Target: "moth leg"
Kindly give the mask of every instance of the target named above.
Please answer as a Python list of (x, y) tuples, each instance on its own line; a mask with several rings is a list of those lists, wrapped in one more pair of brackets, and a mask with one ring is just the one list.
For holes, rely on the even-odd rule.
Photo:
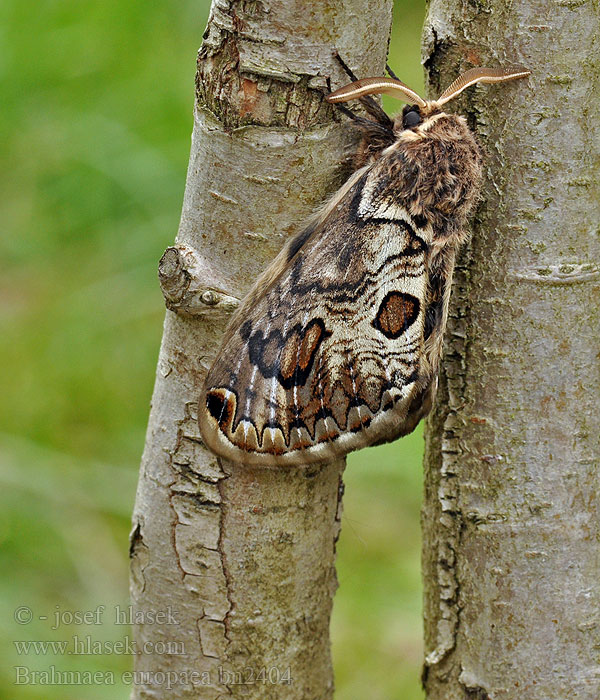
[[(356, 114), (340, 103), (336, 104), (340, 111), (352, 120), (353, 125), (361, 129), (363, 135), (361, 144), (356, 154), (354, 161), (355, 168), (359, 168), (367, 163), (395, 141), (395, 136), (393, 130), (393, 122), (372, 97), (364, 97), (359, 100), (369, 116), (374, 119), (368, 119)], [(354, 82), (358, 79), (336, 50), (334, 55), (346, 73)], [(328, 88), (331, 82), (328, 77)]]
[[(367, 120), (353, 112), (353, 111), (341, 103), (337, 103), (332, 105), (339, 110), (343, 114), (352, 120), (358, 122), (367, 122), (370, 120)], [(326, 79), (328, 93), (332, 92), (331, 80), (329, 76)], [(376, 122), (369, 122), (374, 124)]]
[[(344, 105), (338, 103), (333, 105), (343, 114), (352, 120), (358, 122), (363, 122), (370, 121), (363, 118), (356, 114), (350, 109)], [(371, 122), (374, 123), (376, 122)]]
[[(377, 122), (381, 124), (386, 128), (391, 130), (393, 127), (393, 122), (383, 109), (379, 105), (375, 99), (370, 96), (365, 96), (358, 99), (366, 111)], [(342, 68), (354, 83), (358, 78), (341, 57), (337, 49), (334, 54)]]
[(398, 76), (396, 75), (389, 65), (389, 64), (386, 63), (386, 70), (387, 72), (390, 76), (391, 77), (396, 80), (399, 80)]
[(395, 138), (393, 131), (387, 128), (379, 122), (371, 120), (356, 114), (343, 105), (339, 103), (335, 105), (344, 115), (351, 119), (353, 126), (361, 130), (362, 134), (362, 139), (353, 162), (356, 169), (360, 168), (394, 142)]
[(359, 98), (359, 100), (369, 115), (373, 117), (376, 121), (390, 129), (393, 127), (393, 122), (383, 109), (381, 108), (373, 98), (369, 96)]
[[(388, 134), (388, 130), (383, 126), (379, 120), (376, 121), (367, 119), (357, 114), (340, 102), (333, 105), (343, 114), (355, 122), (357, 126), (358, 126), (365, 130), (374, 130), (381, 135), (385, 131), (386, 136)], [(332, 92), (330, 79), (328, 76), (326, 80), (327, 81), (328, 91)]]
[(334, 53), (334, 56), (340, 64), (342, 68), (351, 80), (353, 82), (357, 82), (358, 78), (342, 58), (337, 49)]
[(377, 158), (382, 151), (393, 143), (395, 139), (393, 131), (386, 129), (381, 123), (357, 115), (347, 108), (339, 104), (335, 105), (346, 115), (351, 119), (352, 126), (361, 130), (362, 134), (361, 142), (354, 157), (353, 162), (354, 168), (357, 169), (365, 165), (374, 158)]

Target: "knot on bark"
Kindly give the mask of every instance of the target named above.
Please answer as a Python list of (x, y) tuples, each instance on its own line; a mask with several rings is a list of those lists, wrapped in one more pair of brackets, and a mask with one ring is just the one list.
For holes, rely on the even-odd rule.
[(168, 309), (179, 314), (193, 316), (203, 315), (207, 313), (216, 313), (230, 314), (237, 308), (240, 300), (222, 290), (215, 288), (212, 283), (212, 276), (208, 265), (195, 249), (181, 245), (167, 248), (159, 261), (158, 270), (159, 283)]

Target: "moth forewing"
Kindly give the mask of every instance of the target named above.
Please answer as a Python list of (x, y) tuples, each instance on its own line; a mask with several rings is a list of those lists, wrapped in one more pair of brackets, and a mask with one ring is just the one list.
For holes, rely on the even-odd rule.
[[(465, 237), (465, 220), (477, 197), (481, 175), (481, 152), (463, 117), (442, 113), (438, 103), (424, 101), (400, 81), (386, 78), (358, 80), (333, 94), (330, 101), (345, 101), (388, 90), (412, 104), (393, 124), (389, 119), (376, 124), (364, 119), (357, 121), (368, 139), (375, 132), (378, 143), (367, 143), (368, 165), (357, 171), (313, 221), (290, 242), (261, 276), (232, 319), (204, 385), (198, 411), (201, 434), (206, 444), (222, 457), (241, 463), (280, 466), (326, 462), (359, 448), (410, 433), (429, 409), (434, 396), (456, 251)], [(519, 76), (478, 71), (478, 75), (463, 74), (442, 96), (446, 102), (472, 82), (513, 79)]]

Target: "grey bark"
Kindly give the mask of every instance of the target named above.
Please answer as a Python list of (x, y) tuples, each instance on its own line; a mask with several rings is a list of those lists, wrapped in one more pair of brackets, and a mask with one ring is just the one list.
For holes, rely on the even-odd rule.
[(470, 65), (523, 63), (534, 72), (527, 82), (474, 89), (454, 106), (468, 115), (486, 152), (487, 178), (482, 202), (474, 222), (472, 243), (462, 256), (455, 280), (438, 401), (427, 426), (425, 503), (423, 507), (426, 662), (424, 676), (428, 700), (498, 699), (505, 700), (596, 700), (600, 695), (600, 511), (599, 503), (600, 359), (600, 123), (599, 119), (600, 33), (598, 3), (575, 0), (512, 2), (501, 0), (432, 0), (424, 32), (424, 56), (432, 96)]
[[(180, 228), (175, 245), (165, 252), (158, 272), (168, 308), (133, 519), (131, 577), (132, 602), (140, 623), (135, 626), (135, 641), (147, 652), (136, 656), (133, 698), (331, 698), (333, 689), (329, 641), (329, 620), (336, 583), (334, 559), (340, 519), (343, 461), (317, 468), (278, 471), (221, 464), (202, 445), (196, 423), (196, 405), (202, 380), (211, 362), (230, 313), (262, 269), (323, 197), (335, 189), (347, 174), (352, 141), (348, 128), (322, 100), (327, 75), (337, 84), (345, 81), (332, 55), (335, 48), (360, 75), (383, 70), (391, 22), (391, 1), (357, 0), (351, 4), (333, 0), (308, 4), (300, 0), (214, 1), (204, 43), (199, 56), (193, 138)], [(169, 623), (152, 622), (151, 613), (170, 611)]]

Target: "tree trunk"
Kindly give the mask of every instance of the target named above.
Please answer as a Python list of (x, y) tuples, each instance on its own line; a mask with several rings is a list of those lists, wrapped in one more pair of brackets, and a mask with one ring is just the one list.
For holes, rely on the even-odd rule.
[(427, 426), (425, 503), (423, 508), (426, 660), (424, 676), (428, 700), (523, 700), (567, 699), (596, 700), (600, 695), (600, 540), (599, 483), (600, 193), (599, 22), (597, 1), (561, 0), (552, 3), (530, 2), (431, 0), (424, 32), (424, 52), (433, 96), (470, 65), (523, 63), (534, 72), (527, 82), (471, 89), (454, 109), (467, 113), (486, 152), (487, 181), (469, 249), (463, 252), (455, 280), (438, 401)]
[[(352, 4), (331, 0), (307, 5), (303, 0), (214, 1), (199, 57), (194, 131), (181, 223), (175, 246), (167, 250), (160, 263), (159, 276), (168, 308), (133, 520), (131, 580), (136, 642), (145, 653), (136, 656), (133, 698), (331, 698), (333, 690), (328, 628), (335, 583), (334, 557), (340, 519), (343, 461), (321, 467), (279, 470), (243, 467), (219, 462), (202, 445), (195, 420), (199, 390), (229, 316), (254, 279), (314, 207), (347, 177), (353, 136), (323, 99), (327, 75), (338, 85), (346, 80), (333, 56), (335, 48), (360, 75), (382, 72), (391, 24), (391, 0), (356, 0)], [(151, 615), (161, 612), (165, 619), (153, 621)]]

